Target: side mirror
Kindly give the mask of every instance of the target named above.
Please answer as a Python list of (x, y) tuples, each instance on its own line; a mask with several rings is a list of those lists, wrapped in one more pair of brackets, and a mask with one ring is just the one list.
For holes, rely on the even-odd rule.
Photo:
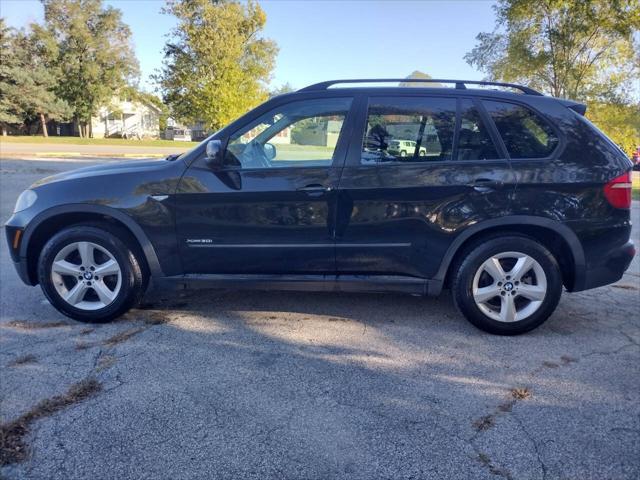
[(272, 161), (271, 160), (275, 159), (277, 152), (275, 145), (274, 145), (270, 143), (265, 143), (263, 149), (264, 147), (264, 152), (268, 160)]
[(223, 163), (223, 159), (222, 142), (219, 140), (210, 140), (206, 146), (206, 164), (211, 168), (218, 168), (222, 167)]

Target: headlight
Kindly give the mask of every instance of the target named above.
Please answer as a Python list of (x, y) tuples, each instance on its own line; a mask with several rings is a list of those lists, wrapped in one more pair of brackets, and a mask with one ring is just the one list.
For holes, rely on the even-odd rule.
[(37, 195), (35, 191), (31, 190), (26, 190), (21, 193), (16, 202), (15, 208), (14, 209), (14, 213), (16, 213), (26, 209), (30, 207), (35, 203), (37, 199)]

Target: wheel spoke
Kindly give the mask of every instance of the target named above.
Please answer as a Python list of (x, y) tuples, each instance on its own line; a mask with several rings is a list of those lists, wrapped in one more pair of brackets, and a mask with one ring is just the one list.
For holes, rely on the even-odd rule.
[(525, 284), (520, 284), (518, 290), (518, 294), (530, 300), (537, 301), (542, 301), (544, 298), (546, 293), (546, 289), (538, 286)]
[(112, 302), (115, 297), (115, 292), (111, 291), (102, 280), (92, 282), (92, 287), (98, 296), (101, 302), (106, 305)]
[(55, 261), (52, 265), (52, 271), (60, 275), (75, 276), (81, 275), (80, 266), (69, 262), (65, 260)]
[(87, 290), (86, 286), (83, 281), (78, 281), (76, 285), (67, 293), (65, 297), (64, 297), (66, 301), (72, 305), (76, 305), (82, 301)]
[(92, 244), (88, 242), (79, 242), (77, 247), (80, 255), (83, 266), (88, 267), (94, 263), (94, 249)]
[(512, 295), (506, 294), (508, 295), (501, 296), (501, 302), (500, 317), (501, 321), (506, 322), (514, 322), (516, 319), (516, 308), (514, 298)]
[(534, 259), (528, 256), (525, 256), (518, 258), (517, 262), (509, 273), (511, 277), (515, 280), (519, 280), (529, 271), (530, 271), (534, 264)]
[(483, 303), (495, 297), (500, 295), (500, 289), (495, 285), (490, 285), (490, 286), (479, 288), (473, 293), (474, 298), (476, 302)]
[(496, 257), (492, 257), (486, 261), (483, 265), (485, 271), (493, 278), (495, 282), (502, 280), (502, 279), (506, 275), (499, 261)]
[(93, 273), (97, 275), (103, 276), (116, 275), (121, 272), (118, 263), (114, 260), (110, 259), (102, 264), (98, 265)]

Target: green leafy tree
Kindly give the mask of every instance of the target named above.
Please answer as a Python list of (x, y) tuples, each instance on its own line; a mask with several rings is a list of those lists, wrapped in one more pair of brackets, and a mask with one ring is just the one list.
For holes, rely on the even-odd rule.
[(48, 68), (46, 63), (47, 53), (46, 48), (39, 42), (39, 38), (36, 32), (13, 32), (2, 25), (2, 64), (0, 68), (0, 122), (3, 122), (3, 134), (6, 134), (6, 123), (23, 123), (26, 119), (37, 118), (40, 123), (43, 136), (47, 136), (46, 120), (60, 120), (68, 118), (71, 112), (69, 106), (55, 95), (56, 78)]
[(59, 74), (59, 85), (55, 92), (70, 105), (81, 136), (90, 136), (90, 120), (100, 107), (108, 103), (113, 94), (135, 79), (138, 73), (138, 63), (130, 42), (131, 33), (129, 28), (122, 20), (121, 11), (110, 6), (104, 6), (102, 0), (42, 0), (44, 7), (44, 25), (39, 32), (41, 41), (55, 57), (51, 60), (51, 68)]
[(587, 116), (593, 123), (606, 130), (606, 134), (630, 156), (640, 144), (640, 104), (636, 103), (627, 104), (621, 103), (613, 103), (591, 102), (587, 111)]
[(12, 47), (13, 41), (13, 30), (6, 26), (4, 19), (0, 18), (0, 123), (3, 135), (7, 135), (7, 125), (21, 123), (24, 119), (25, 112), (20, 101), (20, 97), (16, 95), (17, 92), (15, 75), (20, 70), (18, 61)]
[(288, 93), (294, 92), (295, 90), (292, 85), (288, 82), (287, 82), (277, 87), (271, 89), (269, 93), (269, 97), (272, 98), (276, 96)]
[(184, 121), (203, 120), (210, 129), (217, 129), (266, 99), (269, 94), (266, 86), (273, 68), (277, 49), (274, 42), (259, 36), (266, 22), (266, 14), (254, 0), (245, 2), (226, 0), (169, 0), (164, 12), (176, 16), (178, 23), (164, 49), (165, 58), (162, 70), (154, 77), (159, 84), (165, 102), (171, 109), (174, 116)]
[[(429, 87), (438, 88), (444, 86), (437, 82), (431, 82), (427, 83), (423, 82), (417, 82), (403, 81), (405, 82), (400, 82), (399, 87), (405, 87), (422, 88)], [(430, 75), (420, 71), (416, 70), (406, 77), (407, 80), (414, 79), (433, 79)]]
[(640, 48), (634, 35), (640, 28), (640, 2), (634, 0), (500, 0), (495, 8), (497, 18), (495, 31), (489, 33), (483, 32), (476, 37), (478, 42), (475, 48), (465, 56), (467, 62), (485, 72), (491, 80), (523, 83), (557, 97), (571, 98), (591, 104), (612, 104), (611, 115), (598, 114), (598, 125), (609, 135), (616, 126), (605, 123), (618, 117), (621, 110), (614, 105), (630, 105), (637, 94), (637, 83), (640, 76)]
[(497, 26), (493, 33), (481, 33), (477, 36), (478, 44), (465, 58), (467, 62), (485, 72), (493, 79), (522, 82), (558, 97), (567, 97), (579, 99), (597, 96), (607, 99), (616, 94), (625, 96), (634, 79), (638, 78), (638, 51), (632, 35), (640, 28), (640, 3), (636, 0), (500, 0), (496, 6)]

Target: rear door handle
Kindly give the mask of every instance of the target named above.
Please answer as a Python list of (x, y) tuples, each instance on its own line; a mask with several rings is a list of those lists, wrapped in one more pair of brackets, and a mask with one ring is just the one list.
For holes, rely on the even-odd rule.
[(329, 192), (333, 189), (330, 187), (326, 187), (320, 184), (311, 184), (306, 186), (298, 188), (297, 191), (305, 192), (308, 196), (320, 196), (325, 193)]
[(466, 185), (472, 188), (478, 192), (489, 192), (498, 189), (502, 188), (505, 183), (499, 180), (495, 180), (480, 178)]

